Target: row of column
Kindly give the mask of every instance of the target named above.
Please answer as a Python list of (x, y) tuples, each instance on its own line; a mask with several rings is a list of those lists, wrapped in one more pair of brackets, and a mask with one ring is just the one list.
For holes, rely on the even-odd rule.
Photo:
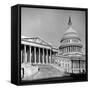
[(81, 50), (82, 49), (78, 46), (66, 46), (68, 47), (64, 47), (60, 50), (63, 52), (80, 52)]
[[(44, 64), (45, 62), (45, 57), (46, 59), (46, 63), (51, 63), (52, 57), (52, 51), (48, 49), (46, 49), (46, 56), (45, 53), (45, 48), (42, 48), (42, 53), (43, 51), (42, 56), (41, 55), (41, 48), (38, 47), (38, 57), (39, 63), (38, 61), (39, 64), (42, 63)], [(26, 45), (24, 45), (24, 50), (21, 50), (21, 62), (24, 63), (22, 62), (28, 63), (28, 61), (31, 65), (32, 64), (32, 60), (31, 62), (32, 56), (32, 46), (29, 46), (29, 57), (27, 56), (28, 54), (26, 50)], [(34, 63), (37, 64), (36, 58), (37, 59), (36, 47), (34, 47)], [(42, 61), (41, 63), (41, 58), (40, 57), (42, 57)], [(50, 51), (50, 54), (47, 52)], [(29, 59), (28, 60), (28, 58), (29, 58)]]

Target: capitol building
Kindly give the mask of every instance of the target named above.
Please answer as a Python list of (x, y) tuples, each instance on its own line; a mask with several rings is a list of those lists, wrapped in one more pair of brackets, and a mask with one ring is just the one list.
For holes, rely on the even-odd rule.
[(65, 32), (61, 40), (60, 40), (59, 55), (55, 58), (57, 58), (57, 62), (61, 64), (62, 70), (63, 70), (70, 73), (80, 73), (85, 72), (85, 54), (83, 52), (83, 45), (81, 39), (76, 31), (76, 29), (75, 31), (72, 27), (72, 24), (71, 17), (69, 17), (68, 26), (68, 28)]
[[(84, 73), (86, 71), (85, 68), (85, 55), (82, 50), (83, 49), (83, 45), (81, 39), (78, 34), (78, 32), (72, 28), (72, 24), (71, 17), (69, 17), (68, 26), (67, 30), (64, 33), (60, 41), (60, 46), (56, 48), (53, 47), (52, 44), (49, 43), (39, 37), (35, 37), (29, 38), (25, 37), (24, 39), (22, 36), (21, 41), (21, 72), (22, 78), (25, 77), (29, 77), (35, 74), (37, 74), (38, 70), (39, 72), (43, 69), (41, 67), (45, 66), (45, 69), (47, 65), (52, 67), (58, 69), (58, 73), (59, 71), (65, 73), (63, 72), (72, 73)], [(55, 76), (58, 76), (61, 74), (59, 72), (58, 75)], [(53, 73), (54, 74), (49, 76), (52, 76), (56, 73)], [(52, 72), (50, 72), (51, 75)], [(63, 73), (62, 76), (64, 75)], [(39, 74), (38, 76), (40, 76)], [(50, 70), (50, 67), (49, 68)]]

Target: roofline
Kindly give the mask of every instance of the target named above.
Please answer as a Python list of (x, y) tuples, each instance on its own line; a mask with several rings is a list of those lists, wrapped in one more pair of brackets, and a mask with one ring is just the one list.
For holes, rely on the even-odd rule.
[(31, 37), (27, 37), (25, 38), (20, 38), (23, 39), (35, 39), (33, 38), (37, 39), (36, 38), (40, 39), (44, 42), (51, 46), (52, 46), (50, 42), (49, 44), (46, 40), (44, 40), (40, 37), (33, 37), (29, 38)]
[(23, 40), (21, 41), (29, 42), (41, 45), (48, 46), (52, 48), (52, 46), (50, 45), (46, 45), (34, 42), (25, 40)]

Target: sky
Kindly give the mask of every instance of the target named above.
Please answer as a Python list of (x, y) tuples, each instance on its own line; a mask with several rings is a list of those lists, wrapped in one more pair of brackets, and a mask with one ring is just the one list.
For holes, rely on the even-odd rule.
[(71, 17), (72, 23), (72, 28), (77, 31), (79, 36), (81, 39), (85, 49), (85, 12), (83, 11), (68, 10), (64, 10), (48, 9), (43, 9), (39, 8), (41, 9), (33, 8), (27, 8), (23, 7), (21, 10), (21, 34), (22, 36), (31, 37), (40, 37), (46, 41), (47, 42), (51, 43), (53, 47), (57, 47), (57, 49), (60, 45), (60, 41), (63, 36), (64, 32), (68, 29), (68, 24), (69, 16)]

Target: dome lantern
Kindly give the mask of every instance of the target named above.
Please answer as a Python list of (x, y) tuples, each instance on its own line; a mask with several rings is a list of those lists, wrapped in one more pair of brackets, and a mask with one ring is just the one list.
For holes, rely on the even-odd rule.
[(68, 27), (63, 36), (60, 42), (61, 42), (67, 39), (77, 39), (81, 41), (81, 40), (78, 35), (77, 31), (72, 28), (71, 26), (72, 24), (71, 17), (69, 15)]
[(72, 24), (71, 17), (69, 16), (68, 26), (71, 26)]

